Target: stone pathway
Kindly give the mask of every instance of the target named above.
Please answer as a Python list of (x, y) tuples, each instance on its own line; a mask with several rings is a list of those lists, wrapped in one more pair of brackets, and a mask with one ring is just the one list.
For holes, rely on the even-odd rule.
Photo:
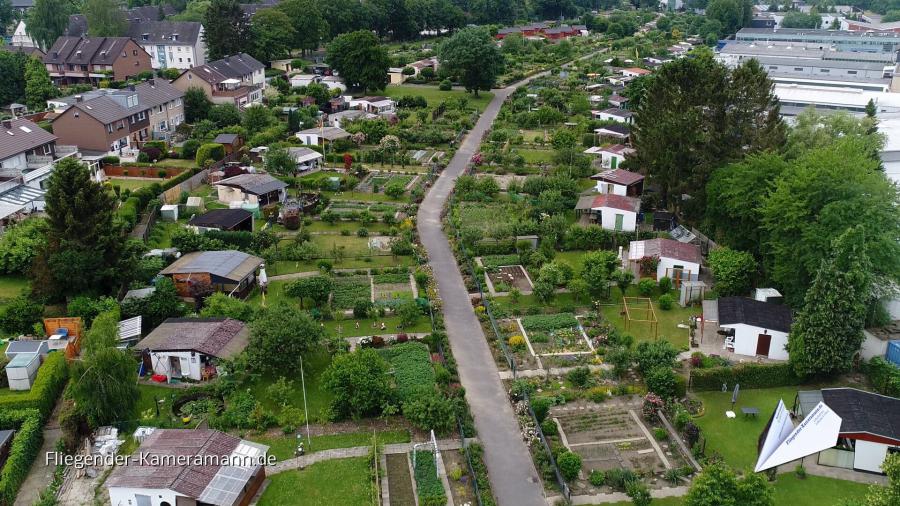
[(53, 461), (47, 466), (47, 454), (55, 451), (57, 442), (61, 439), (62, 433), (58, 421), (59, 404), (58, 403), (43, 430), (43, 443), (34, 462), (33, 462), (25, 481), (20, 488), (13, 506), (30, 506), (37, 502), (41, 492), (51, 483), (56, 467)]
[[(282, 461), (266, 468), (266, 475), (272, 475), (294, 469), (303, 468), (316, 463), (329, 460), (367, 456), (371, 448), (370, 446), (353, 447), (325, 450)], [(384, 455), (406, 453), (412, 451), (414, 443), (398, 443), (383, 445), (383, 451)], [(451, 440), (438, 440), (438, 450), (458, 450), (462, 448), (462, 442), (456, 438)], [(474, 438), (468, 438), (466, 444), (479, 441)]]

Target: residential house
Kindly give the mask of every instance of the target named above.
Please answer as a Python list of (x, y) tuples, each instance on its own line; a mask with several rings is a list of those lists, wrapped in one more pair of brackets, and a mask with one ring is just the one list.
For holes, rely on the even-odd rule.
[[(29, 47), (37, 47), (38, 45), (27, 32), (27, 28), (24, 18), (17, 23), (10, 40), (10, 46)], [(44, 55), (43, 51), (40, 52)]]
[(34, 0), (11, 0), (11, 7), (16, 11), (20, 13), (25, 14), (34, 4)]
[(40, 48), (32, 46), (18, 45), (4, 45), (0, 47), (0, 51), (20, 53), (30, 57), (34, 57), (42, 61), (46, 53), (43, 52)]
[(323, 155), (317, 151), (304, 147), (288, 147), (288, 155), (293, 159), (296, 166), (296, 171), (301, 172), (308, 171), (319, 167), (323, 160)]
[(596, 218), (596, 222), (604, 229), (620, 232), (634, 232), (637, 227), (637, 219), (640, 208), (640, 199), (631, 197), (613, 194), (602, 194), (593, 196), (593, 201), (591, 205), (591, 210)]
[(720, 328), (726, 329), (725, 345), (727, 350), (733, 351), (735, 354), (753, 357), (763, 357), (775, 360), (788, 360), (787, 346), (788, 336), (792, 322), (791, 309), (784, 305), (772, 302), (765, 302), (745, 297), (719, 297), (718, 302), (718, 320)]
[(626, 108), (629, 99), (616, 93), (614, 93), (607, 98), (607, 102), (612, 106), (618, 108), (622, 108), (622, 109)]
[(595, 189), (598, 193), (605, 194), (614, 194), (623, 196), (638, 197), (642, 194), (644, 176), (638, 173), (619, 169), (611, 169), (591, 176), (591, 179), (597, 181)]
[(254, 229), (254, 217), (252, 212), (244, 209), (213, 209), (203, 214), (197, 215), (190, 218), (187, 225), (196, 232), (201, 233), (211, 230), (226, 231), (245, 231), (252, 232)]
[(217, 366), (221, 360), (228, 360), (239, 354), (247, 347), (249, 338), (249, 327), (239, 320), (228, 318), (168, 318), (133, 347), (140, 352), (143, 359), (145, 370), (164, 376), (171, 380), (185, 378), (196, 381), (204, 381), (218, 376)]
[(50, 157), (51, 160), (55, 158), (56, 143), (58, 138), (29, 120), (22, 118), (17, 118), (9, 120), (3, 120), (0, 124), (0, 180), (21, 175), (29, 169), (29, 159), (35, 157)]
[(156, 69), (176, 68), (182, 70), (205, 64), (207, 51), (204, 39), (204, 27), (198, 22), (149, 21), (131, 22), (127, 31), (127, 35), (137, 42), (150, 54), (152, 67)]
[(66, 85), (80, 83), (97, 84), (104, 79), (126, 80), (146, 71), (152, 71), (150, 56), (145, 50), (129, 37), (73, 37), (63, 36), (58, 38), (43, 59), (51, 78), (58, 85)]
[(621, 141), (627, 143), (629, 139), (631, 131), (629, 127), (624, 124), (618, 123), (620, 124), (611, 124), (595, 129), (594, 131), (598, 138), (605, 139), (613, 139), (617, 141)]
[(232, 103), (242, 109), (248, 105), (261, 103), (265, 84), (264, 65), (246, 53), (241, 53), (231, 56), (227, 56), (222, 59), (188, 69), (172, 82), (173, 86), (183, 91), (187, 91), (191, 87), (196, 87), (202, 89), (212, 102), (218, 104)]
[(267, 205), (285, 201), (287, 184), (280, 180), (268, 174), (256, 173), (238, 175), (220, 180), (216, 184), (219, 202), (227, 204), (244, 202), (251, 204), (257, 204), (261, 207)]
[(52, 122), (54, 131), (63, 143), (77, 145), (80, 149), (104, 153), (126, 154), (140, 148), (143, 143), (152, 139), (169, 139), (176, 127), (184, 121), (183, 92), (161, 79), (151, 79), (138, 85), (118, 90), (98, 90), (84, 94), (47, 101), (55, 109), (65, 108)]
[(648, 75), (652, 72), (649, 70), (637, 67), (631, 67), (629, 68), (623, 68), (620, 72), (622, 76), (627, 77), (638, 77)]
[(368, 96), (355, 99), (351, 99), (349, 107), (359, 109), (365, 112), (378, 115), (389, 114), (393, 114), (395, 111), (396, 102), (389, 98), (381, 96)]
[(192, 300), (198, 291), (205, 291), (211, 288), (214, 292), (220, 292), (239, 297), (245, 297), (253, 289), (256, 273), (263, 262), (261, 258), (234, 250), (223, 250), (219, 251), (200, 251), (187, 253), (162, 270), (159, 274), (172, 279), (180, 296)]
[(604, 121), (612, 121), (627, 124), (631, 124), (633, 120), (633, 112), (614, 107), (599, 111), (591, 111), (593, 119)]
[(817, 465), (857, 471), (864, 473), (886, 474), (881, 467), (888, 455), (900, 452), (900, 399), (852, 388), (842, 387), (798, 392), (795, 402), (794, 412), (802, 421), (821, 401), (842, 419), (836, 446), (820, 452), (816, 456)]
[[(698, 281), (701, 265), (701, 254), (698, 246), (690, 243), (683, 243), (673, 239), (658, 238), (646, 240), (631, 241), (628, 249), (626, 266), (635, 272), (635, 281), (640, 280), (640, 274), (653, 275), (656, 280), (666, 277), (671, 279), (674, 287), (679, 288), (682, 280)], [(658, 263), (655, 272), (641, 272), (640, 265), (644, 257), (652, 259)]]
[(246, 506), (256, 494), (266, 479), (265, 460), (268, 447), (221, 432), (208, 429), (154, 429), (143, 440), (140, 446), (126, 465), (117, 465), (104, 483), (108, 491), (111, 504), (115, 506), (175, 506), (187, 505)]
[(342, 139), (346, 139), (351, 137), (350, 133), (338, 127), (323, 127), (319, 128), (313, 128), (300, 131), (295, 134), (296, 136), (303, 144), (319, 146), (323, 147), (336, 141)]

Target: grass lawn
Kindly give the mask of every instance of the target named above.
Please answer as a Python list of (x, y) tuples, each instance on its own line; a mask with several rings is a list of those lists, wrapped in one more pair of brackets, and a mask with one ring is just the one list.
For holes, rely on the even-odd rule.
[(340, 221), (333, 224), (319, 220), (315, 220), (309, 225), (303, 226), (302, 229), (311, 233), (333, 233), (337, 234), (344, 230), (347, 230), (354, 234), (361, 228), (366, 228), (370, 234), (385, 232), (389, 230), (391, 226), (381, 222), (376, 222), (364, 225), (360, 222), (354, 221)]
[[(406, 266), (412, 266), (416, 261), (410, 256), (376, 255), (378, 256), (354, 258), (345, 258), (338, 262), (331, 259), (327, 259), (331, 262), (334, 269), (361, 269)], [(273, 268), (267, 264), (267, 274), (270, 276), (302, 272), (319, 271), (318, 260), (313, 260), (309, 261), (276, 261)]]
[(553, 160), (553, 150), (522, 149), (518, 149), (518, 153), (522, 155), (526, 162), (530, 164), (549, 163)]
[(334, 234), (328, 235), (315, 235), (311, 237), (311, 242), (316, 245), (323, 256), (335, 257), (334, 251), (343, 248), (343, 256), (348, 257), (358, 257), (382, 253), (382, 251), (370, 249), (369, 245), (370, 237), (358, 237), (354, 235), (346, 236)]
[(158, 220), (154, 225), (148, 237), (147, 245), (149, 249), (160, 248), (168, 248), (172, 246), (172, 238), (176, 232), (183, 228), (183, 224), (178, 222), (174, 222)]
[[(390, 334), (402, 332), (415, 333), (424, 333), (431, 332), (430, 319), (423, 315), (410, 327), (399, 329), (400, 318), (396, 316), (385, 317), (370, 319), (355, 319), (351, 316), (341, 321), (336, 320), (324, 322), (325, 328), (329, 335), (337, 334), (337, 327), (341, 327), (340, 335), (347, 337), (352, 337), (390, 333)], [(381, 330), (380, 324), (385, 322), (386, 330)], [(358, 320), (360, 324), (360, 329), (356, 328), (355, 324)]]
[[(627, 330), (625, 326), (625, 316), (621, 314), (623, 307), (621, 303), (622, 298), (618, 290), (613, 288), (613, 305), (603, 305), (600, 310), (605, 318), (623, 332), (634, 335), (636, 342), (665, 339), (677, 347), (686, 349), (689, 345), (689, 330), (685, 328), (678, 328), (679, 324), (687, 324), (691, 315), (701, 313), (699, 308), (684, 308), (675, 303), (670, 310), (662, 310), (659, 306), (657, 296), (652, 298), (652, 303), (658, 322), (657, 327), (658, 331), (655, 336), (650, 323), (637, 321), (631, 321)], [(646, 311), (635, 311), (630, 303), (629, 308), (632, 313), (632, 319), (647, 319)], [(629, 296), (636, 295), (629, 292)]]
[[(175, 428), (183, 427), (183, 423), (172, 414), (172, 406), (175, 396), (180, 390), (141, 382), (138, 386), (140, 396), (134, 410), (133, 420), (128, 424), (135, 427), (139, 425)], [(159, 412), (159, 416), (156, 415), (156, 408), (158, 400)]]
[(25, 276), (5, 275), (0, 277), (0, 300), (16, 297), (29, 287), (30, 282)]
[(399, 200), (382, 193), (359, 192), (353, 191), (344, 191), (336, 192), (328, 191), (323, 193), (329, 196), (332, 201), (339, 201), (346, 200), (372, 202), (386, 202), (409, 203), (409, 196), (402, 196)]
[[(311, 436), (311, 445), (307, 446), (304, 430), (301, 425), (296, 431), (300, 434), (304, 434), (303, 440), (306, 452), (311, 453), (338, 448), (347, 448), (371, 445), (372, 433), (366, 432), (349, 433), (315, 436)], [(293, 457), (297, 442), (297, 438), (295, 434), (273, 437), (261, 436), (250, 436), (252, 441), (270, 446), (268, 454), (275, 456), (279, 461), (288, 459)], [(394, 431), (380, 431), (377, 436), (379, 444), (406, 443), (410, 441), (410, 433), (404, 429)]]
[[(312, 352), (303, 356), (304, 371), (307, 400), (307, 406), (310, 418), (315, 419), (321, 410), (327, 407), (331, 401), (331, 394), (321, 385), (321, 375), (331, 363), (331, 356), (325, 350), (317, 352)], [(253, 394), (267, 409), (277, 411), (278, 407), (265, 390), (278, 378), (264, 376), (257, 379), (250, 385), (250, 389)], [(289, 404), (302, 410), (304, 405), (302, 383), (299, 373), (295, 376), (287, 379), (293, 381), (292, 395)]]
[(464, 97), (468, 99), (468, 103), (482, 112), (493, 97), (493, 93), (489, 92), (480, 92), (478, 97), (459, 89), (447, 91), (442, 91), (436, 87), (397, 85), (388, 85), (384, 92), (384, 96), (396, 98), (406, 95), (419, 96), (423, 96), (430, 107), (434, 107), (442, 101), (451, 98)]
[(162, 167), (172, 167), (191, 168), (198, 167), (194, 159), (185, 159), (165, 158), (156, 164)]
[[(698, 392), (694, 394), (703, 402), (705, 410), (703, 415), (695, 419), (707, 439), (706, 454), (710, 455), (714, 452), (719, 453), (730, 466), (740, 469), (751, 469), (756, 462), (758, 438), (775, 409), (779, 398), (783, 400), (788, 408), (792, 407), (798, 387), (783, 387), (782, 388), (740, 390), (737, 404), (732, 409), (731, 402), (732, 392)], [(755, 418), (746, 418), (740, 414), (740, 407), (758, 407), (761, 413)], [(737, 412), (737, 417), (733, 419), (726, 418), (725, 413), (728, 409)], [(731, 390), (734, 385), (727, 385)]]
[(148, 179), (126, 178), (114, 178), (109, 178), (109, 183), (113, 186), (118, 186), (123, 190), (128, 189), (133, 191), (160, 182), (160, 179)]
[(329, 506), (339, 504), (347, 506), (365, 506), (371, 504), (373, 488), (370, 478), (371, 474), (367, 457), (333, 460), (316, 463), (302, 470), (293, 470), (270, 476), (270, 483), (258, 502), (258, 506), (291, 506), (299, 504), (306, 506)]

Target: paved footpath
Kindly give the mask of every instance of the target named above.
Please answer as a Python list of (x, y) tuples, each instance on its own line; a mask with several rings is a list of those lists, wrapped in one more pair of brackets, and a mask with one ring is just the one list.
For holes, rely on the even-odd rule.
[[(367, 456), (371, 450), (371, 446), (354, 447), (325, 450), (282, 461), (266, 468), (266, 474), (270, 476), (293, 469), (304, 468), (318, 462), (336, 459), (359, 457)], [(397, 443), (383, 445), (382, 450), (384, 454), (400, 454), (412, 451), (415, 443)], [(462, 449), (462, 442), (457, 439), (437, 440), (439, 451)], [(479, 441), (474, 438), (467, 438), (467, 445)]]

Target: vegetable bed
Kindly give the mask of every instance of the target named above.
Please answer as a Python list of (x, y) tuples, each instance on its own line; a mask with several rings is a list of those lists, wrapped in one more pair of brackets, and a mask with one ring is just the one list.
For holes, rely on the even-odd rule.
[(363, 299), (367, 301), (371, 300), (371, 288), (368, 276), (350, 276), (348, 277), (339, 277), (334, 279), (333, 302), (336, 307), (342, 309), (352, 308), (357, 300)]
[(520, 263), (519, 255), (510, 254), (508, 255), (489, 255), (481, 257), (482, 264), (487, 271), (494, 271), (503, 266), (516, 265)]
[(422, 343), (408, 342), (377, 350), (382, 357), (389, 362), (394, 370), (395, 381), (401, 400), (410, 398), (421, 389), (432, 389), (435, 382), (435, 374), (431, 362), (429, 348)]
[(521, 320), (523, 327), (528, 331), (550, 331), (558, 329), (577, 327), (578, 323), (573, 313), (557, 313), (559, 314), (541, 315), (532, 315), (523, 317)]
[(414, 471), (419, 501), (420, 506), (436, 506), (445, 505), (447, 500), (445, 492), (441, 481), (437, 474), (437, 470), (433, 453), (428, 451), (417, 451), (415, 458), (415, 464)]

